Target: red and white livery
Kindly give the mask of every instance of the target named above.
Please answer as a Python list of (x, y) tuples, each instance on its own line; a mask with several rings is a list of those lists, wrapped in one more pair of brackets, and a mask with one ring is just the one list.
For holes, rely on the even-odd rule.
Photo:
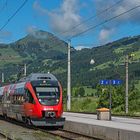
[(65, 120), (66, 119), (62, 117), (63, 110), (62, 97), (62, 88), (60, 84), (54, 75), (50, 74), (42, 74), (38, 73), (36, 74), (32, 74), (25, 78), (21, 80), (17, 83), (4, 86), (0, 88), (0, 115), (18, 120), (30, 124), (37, 126), (52, 126), (63, 127)]

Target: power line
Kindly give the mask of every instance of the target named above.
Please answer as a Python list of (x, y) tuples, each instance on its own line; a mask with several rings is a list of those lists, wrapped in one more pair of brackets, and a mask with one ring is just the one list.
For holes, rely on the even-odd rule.
[[(102, 22), (94, 26), (92, 26), (84, 31), (72, 36), (69, 38), (68, 39), (68, 40), (72, 40), (71, 39), (76, 37), (84, 33), (96, 28), (100, 26), (113, 20), (117, 18), (130, 12), (140, 7), (140, 5), (136, 6), (118, 15), (105, 20), (105, 21)], [(62, 42), (55, 44), (57, 45), (62, 44), (60, 43)]]
[[(97, 17), (103, 14), (109, 10), (115, 7), (117, 5), (120, 3), (125, 0), (119, 0), (119, 1), (109, 7), (101, 11), (101, 12), (97, 13), (97, 15), (94, 15), (88, 18), (86, 20), (84, 20), (78, 24), (69, 29), (70, 29), (61, 33), (60, 34), (64, 34), (78, 27), (78, 26), (82, 25), (84, 23), (88, 22), (88, 21)], [(58, 35), (59, 35), (59, 34)]]
[(71, 39), (80, 35), (91, 30), (96, 28), (100, 26), (113, 20), (117, 18), (130, 12), (140, 7), (140, 5), (138, 5), (134, 7), (118, 15), (105, 20), (105, 21), (102, 22), (94, 26), (92, 26), (84, 31), (81, 32), (77, 34), (70, 37), (69, 39)]
[[(110, 18), (111, 19), (106, 20), (108, 23), (109, 21), (108, 20), (112, 20), (125, 14), (132, 11), (133, 10), (140, 7), (140, 5), (139, 5), (137, 6), (136, 6), (118, 15)], [(66, 63), (67, 59), (63, 59), (63, 62), (58, 62), (58, 64)], [(129, 31), (133, 31), (132, 30), (134, 31), (134, 29), (136, 29), (139, 27), (135, 28), (134, 28)], [(58, 43), (56, 44), (58, 45), (62, 43), (62, 42)], [(82, 45), (82, 44), (81, 43), (81, 45)], [(89, 45), (90, 45), (90, 44), (89, 43)], [(92, 43), (92, 45), (93, 45), (93, 44)]]
[(94, 15), (90, 17), (85, 20), (84, 20), (78, 24), (69, 29), (69, 30), (59, 33), (57, 36), (60, 36), (76, 28), (84, 23), (85, 23), (90, 20), (95, 18), (103, 14), (109, 10), (113, 8), (117, 5), (123, 1), (125, 0), (119, 0), (119, 1), (107, 8), (103, 10), (96, 15)]
[[(66, 33), (69, 32), (74, 29), (86, 22), (99, 16), (110, 10), (123, 1), (125, 0), (120, 0), (118, 1), (114, 4), (107, 8), (98, 13), (96, 14), (98, 15), (94, 15), (90, 17), (85, 20), (84, 20), (78, 24), (69, 29), (69, 30), (59, 33), (57, 36), (61, 36)], [(55, 41), (53, 37), (50, 37), (51, 40), (49, 40), (53, 42)], [(59, 44), (56, 45), (58, 45), (62, 43), (61, 41)], [(53, 39), (51, 39), (51, 38), (52, 38)]]
[(5, 23), (0, 29), (1, 32), (7, 24), (13, 19), (11, 18), (15, 18), (14, 17), (24, 6), (27, 2), (29, 0), (25, 0), (17, 10), (13, 13), (11, 17), (9, 17), (9, 18)]
[[(138, 5), (120, 14), (105, 20), (105, 21), (102, 22), (94, 26), (92, 26), (84, 31), (79, 33), (75, 35), (70, 37), (69, 39), (68, 37), (68, 40), (72, 40), (71, 39), (80, 35), (91, 30), (96, 28), (100, 26), (113, 20), (117, 18), (130, 12), (140, 7), (140, 5)], [(55, 45), (58, 45), (62, 43), (62, 42), (58, 43)]]

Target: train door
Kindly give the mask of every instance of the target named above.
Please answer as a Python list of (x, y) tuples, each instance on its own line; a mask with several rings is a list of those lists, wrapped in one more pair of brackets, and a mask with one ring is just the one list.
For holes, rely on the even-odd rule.
[(8, 94), (8, 90), (6, 91), (4, 91), (4, 93), (2, 97), (2, 109), (3, 115), (7, 116), (7, 114), (8, 110), (7, 110), (9, 106)]
[(0, 90), (0, 115), (2, 115), (2, 104), (3, 92), (3, 87), (1, 87)]
[(30, 115), (30, 117), (34, 116), (35, 112), (35, 102), (33, 97), (31, 93), (28, 89), (25, 89), (25, 99), (24, 108), (25, 114), (28, 118)]
[(2, 101), (3, 95), (0, 95), (0, 115), (2, 115)]

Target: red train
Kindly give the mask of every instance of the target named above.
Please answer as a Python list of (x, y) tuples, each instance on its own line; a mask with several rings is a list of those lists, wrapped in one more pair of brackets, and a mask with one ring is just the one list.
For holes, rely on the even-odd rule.
[(29, 76), (21, 80), (17, 83), (4, 86), (0, 88), (0, 115), (11, 118), (30, 124), (37, 126), (50, 126), (63, 127), (65, 120), (66, 119), (62, 117), (63, 110), (62, 99), (62, 88), (60, 84), (54, 75), (50, 74), (42, 74), (38, 73), (40, 74), (32, 74)]

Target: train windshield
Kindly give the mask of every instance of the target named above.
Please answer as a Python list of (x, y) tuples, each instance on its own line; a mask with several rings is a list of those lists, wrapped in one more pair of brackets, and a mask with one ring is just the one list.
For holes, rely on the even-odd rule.
[(36, 93), (37, 96), (39, 101), (42, 105), (46, 105), (51, 106), (49, 105), (54, 105), (58, 104), (60, 95), (59, 88), (57, 87), (35, 87)]

